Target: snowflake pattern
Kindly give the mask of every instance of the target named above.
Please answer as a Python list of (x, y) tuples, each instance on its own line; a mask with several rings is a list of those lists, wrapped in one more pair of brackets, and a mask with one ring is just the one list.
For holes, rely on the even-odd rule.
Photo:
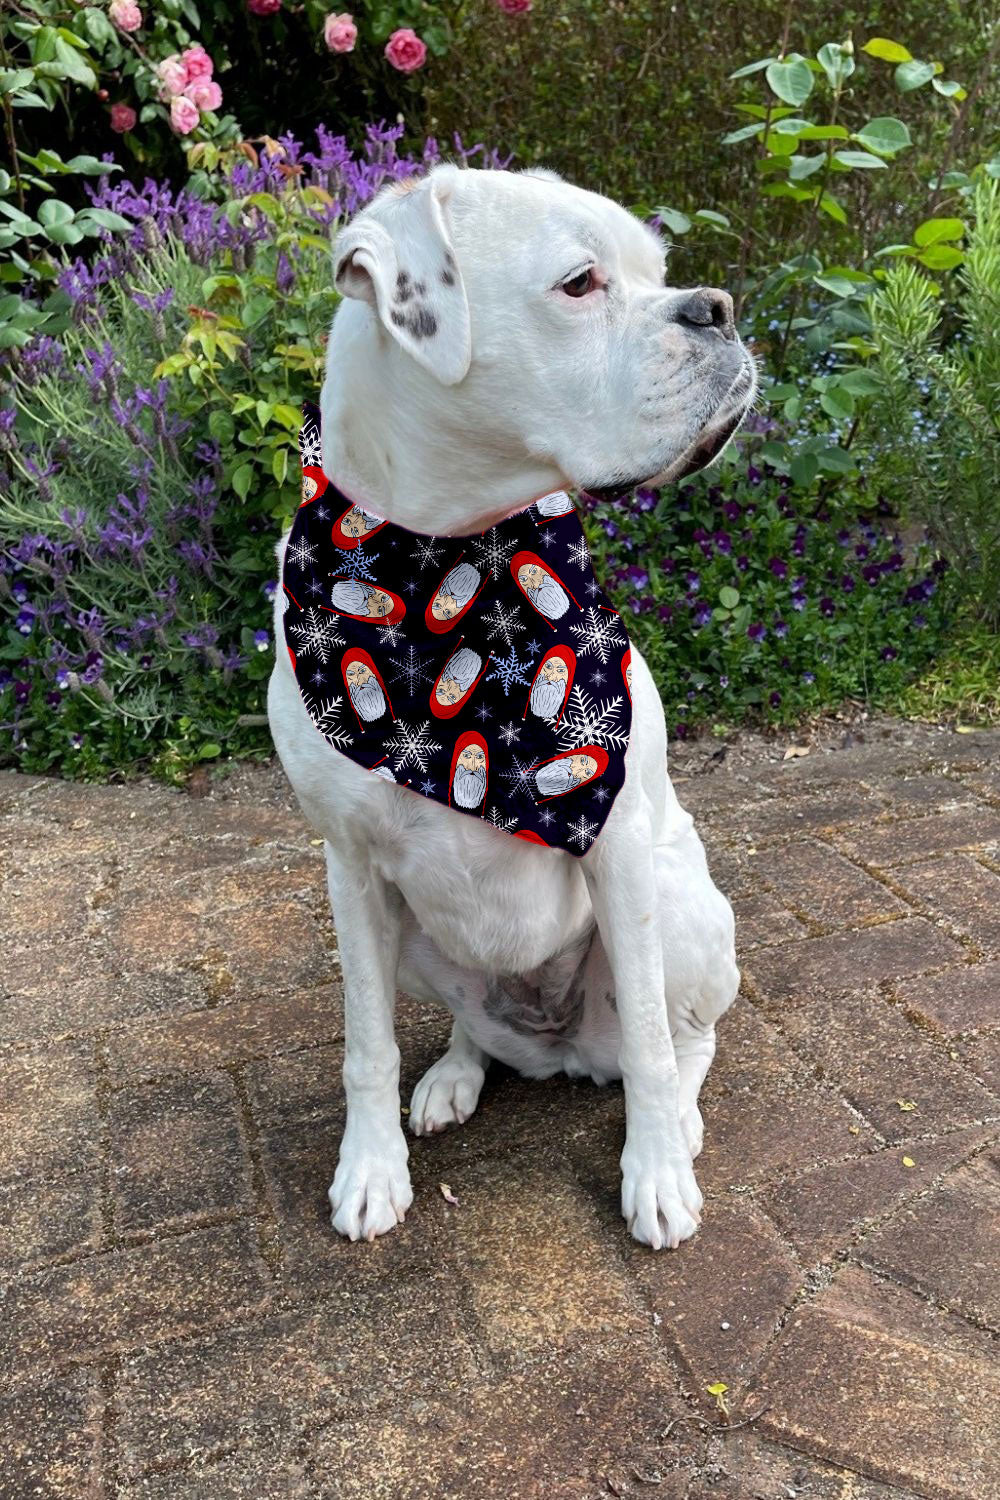
[(504, 695), (508, 696), (514, 686), (528, 687), (531, 681), (529, 674), (533, 668), (530, 661), (521, 661), (512, 649), (505, 657), (496, 657), (491, 669), (486, 675), (486, 682), (497, 680), (502, 683)]
[(355, 549), (344, 551), (341, 555), (341, 565), (332, 572), (332, 577), (342, 577), (374, 583), (378, 582), (374, 569), (379, 559), (379, 554), (366, 554), (362, 546)]
[(619, 696), (598, 702), (578, 684), (574, 682), (557, 734), (559, 749), (573, 749), (586, 744), (596, 745), (624, 752), (628, 744), (628, 726), (622, 723), (623, 698)]
[(514, 635), (521, 633), (525, 628), (517, 604), (506, 608), (498, 601), (490, 612), (484, 613), (481, 617), (483, 625), (486, 627), (488, 640), (500, 639), (508, 649), (512, 649)]
[[(620, 674), (628, 642), (621, 620), (595, 578), (579, 517), (572, 511), (539, 523), (529, 507), (477, 536), (451, 538), (417, 534), (386, 522), (364, 547), (337, 546), (329, 520), (351, 502), (329, 483), (322, 501), (297, 508), (285, 553), (282, 627), (304, 704), (326, 742), (369, 772), (450, 808), (449, 816), (477, 816), (509, 836), (528, 835), (575, 858), (584, 857), (601, 830), (623, 783), (632, 709)], [(556, 620), (540, 621), (524, 600), (509, 566), (519, 552), (539, 557), (579, 604)], [(570, 689), (559, 717), (544, 718), (530, 710), (530, 689), (541, 660), (555, 650), (573, 668)], [(449, 622), (432, 617), (428, 607), (444, 566), (459, 553), (477, 572), (477, 589)], [(383, 587), (393, 599), (391, 617), (357, 618), (319, 607), (328, 604), (333, 579)], [(591, 780), (547, 798), (537, 781), (542, 765), (592, 744), (599, 766)], [(490, 799), (465, 810), (451, 794), (457, 758), (468, 749), (485, 754)], [(344, 686), (351, 664), (369, 669), (381, 684), (389, 711), (369, 720), (358, 716)], [(318, 413), (307, 405), (303, 435), (308, 451), (319, 461)], [(439, 696), (435, 684), (451, 681)]]
[(404, 655), (394, 659), (391, 681), (395, 683), (404, 683), (409, 697), (415, 696), (419, 689), (420, 684), (430, 684), (433, 680), (432, 675), (424, 668), (419, 651), (414, 645), (409, 644)]
[(470, 547), (480, 565), (492, 572), (496, 579), (505, 573), (511, 556), (518, 545), (517, 537), (505, 536), (502, 527), (493, 527), (471, 542)]
[(500, 830), (506, 832), (514, 832), (517, 828), (520, 819), (516, 816), (506, 815), (493, 805), (486, 814), (487, 821)]
[(353, 741), (354, 736), (342, 722), (343, 700), (339, 697), (322, 698), (317, 695), (315, 699), (306, 701), (306, 705), (316, 726), (328, 741), (339, 749), (346, 749)]
[(397, 719), (394, 725), (395, 734), (384, 742), (386, 751), (394, 760), (394, 770), (400, 771), (412, 765), (414, 769), (425, 775), (428, 771), (428, 763), (431, 756), (442, 749), (441, 744), (430, 738), (431, 722), (426, 720), (420, 727)]
[(422, 573), (427, 567), (437, 565), (444, 553), (444, 545), (438, 542), (434, 537), (420, 536), (414, 539), (414, 546), (410, 554), (410, 560), (417, 564)]
[(316, 544), (307, 542), (304, 538), (300, 537), (286, 548), (285, 558), (301, 570), (303, 570), (316, 562)]
[(344, 645), (345, 641), (339, 630), (336, 617), (321, 609), (310, 607), (300, 613), (300, 617), (287, 623), (287, 632), (292, 638), (293, 648), (315, 657), (325, 665), (329, 660), (335, 647)]
[(589, 606), (584, 612), (584, 622), (570, 624), (569, 629), (577, 638), (576, 650), (579, 656), (592, 653), (599, 659), (602, 665), (606, 665), (613, 651), (625, 649), (628, 644), (627, 638), (620, 627), (621, 621), (617, 612)]
[(593, 841), (601, 825), (597, 823), (592, 823), (581, 814), (576, 823), (567, 823), (567, 832), (571, 842), (577, 844), (581, 851), (587, 849)]

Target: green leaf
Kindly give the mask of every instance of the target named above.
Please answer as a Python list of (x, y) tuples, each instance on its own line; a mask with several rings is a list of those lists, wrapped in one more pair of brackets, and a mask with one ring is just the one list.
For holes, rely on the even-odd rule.
[(770, 131), (765, 139), (765, 147), (776, 156), (785, 157), (789, 156), (795, 152), (797, 139), (793, 134), (780, 134)]
[(276, 482), (280, 485), (284, 483), (287, 475), (288, 467), (288, 448), (280, 448), (274, 452), (272, 460), (272, 471)]
[(46, 227), (71, 223), (74, 218), (74, 210), (70, 205), (61, 200), (49, 198), (40, 203), (37, 213), (39, 222)]
[(913, 243), (918, 246), (925, 247), (939, 242), (961, 239), (965, 233), (965, 226), (962, 220), (955, 218), (945, 218), (941, 217), (924, 220), (914, 232)]
[(732, 610), (736, 608), (740, 600), (740, 595), (737, 589), (730, 586), (723, 586), (719, 592), (719, 601), (723, 608), (727, 610)]
[(776, 61), (773, 57), (768, 57), (751, 63), (742, 67), (728, 75), (730, 81), (746, 77), (763, 70)]
[(8, 94), (24, 88), (34, 81), (34, 69), (5, 69), (0, 72), (0, 93)]
[(253, 466), (249, 463), (245, 463), (235, 470), (231, 481), (232, 487), (241, 499), (245, 499), (251, 487), (253, 480)]
[(697, 220), (721, 228), (727, 228), (731, 225), (728, 217), (714, 210), (700, 209), (695, 212), (694, 217)]
[(880, 157), (865, 151), (839, 150), (834, 153), (833, 159), (842, 166), (849, 168), (885, 169), (886, 164)]
[(123, 170), (120, 164), (102, 161), (90, 155), (78, 155), (71, 158), (66, 164), (67, 169), (86, 175), (104, 175), (117, 171)]
[(661, 220), (672, 233), (680, 235), (688, 232), (691, 228), (691, 219), (683, 213), (674, 209), (664, 206), (660, 206), (655, 210)]
[(843, 208), (836, 198), (825, 190), (819, 199), (819, 208), (837, 222), (843, 224), (847, 224), (847, 216)]
[(907, 48), (896, 42), (882, 37), (874, 37), (864, 44), (862, 49), (866, 54), (884, 61), (896, 63), (904, 63), (912, 60), (912, 55)]
[(854, 133), (852, 138), (868, 150), (882, 156), (891, 155), (911, 144), (910, 132), (905, 123), (894, 117), (876, 117), (868, 122), (861, 131)]
[(76, 222), (56, 223), (43, 230), (48, 240), (55, 244), (76, 244), (84, 238), (84, 232)]
[(209, 434), (221, 444), (230, 444), (235, 432), (235, 424), (230, 413), (224, 409), (216, 408), (210, 413), (208, 424)]
[(222, 752), (222, 748), (219, 744), (211, 742), (205, 742), (200, 748), (198, 754), (198, 758), (203, 760), (217, 758)]
[(819, 467), (823, 472), (835, 474), (845, 474), (853, 471), (856, 467), (854, 458), (849, 450), (836, 446), (832, 446), (819, 450), (815, 455)]
[(765, 400), (776, 402), (786, 400), (798, 394), (798, 388), (794, 383), (784, 382), (770, 387), (761, 392)]
[(812, 91), (813, 85), (813, 74), (804, 59), (798, 58), (772, 64), (766, 68), (766, 80), (773, 93), (786, 103), (796, 107), (802, 104)]
[(953, 80), (944, 80), (934, 77), (931, 81), (934, 89), (944, 97), (954, 98), (959, 101), (967, 97), (967, 92), (962, 85)]
[(121, 215), (111, 210), (95, 207), (89, 207), (80, 211), (77, 217), (77, 224), (86, 225), (89, 232), (91, 225), (119, 232), (130, 230), (133, 225)]
[(827, 43), (818, 50), (817, 57), (832, 87), (836, 89), (841, 83), (855, 71), (855, 63), (852, 55), (839, 44)]
[(935, 68), (934, 64), (913, 60), (900, 62), (895, 70), (894, 77), (896, 88), (901, 92), (907, 92), (912, 91), (922, 86), (933, 78), (935, 74)]
[(726, 145), (736, 144), (760, 134), (764, 128), (763, 123), (756, 123), (733, 130), (721, 138), (721, 144)]
[(804, 129), (798, 132), (800, 140), (827, 140), (832, 139), (845, 140), (849, 139), (849, 133), (844, 126), (832, 124), (830, 125), (809, 125)]
[(795, 154), (789, 159), (788, 176), (790, 181), (800, 181), (812, 175), (822, 168), (826, 159), (824, 154), (817, 154), (810, 156)]
[(818, 460), (813, 453), (798, 453), (791, 460), (789, 466), (789, 474), (794, 483), (801, 488), (808, 488), (816, 478), (819, 468)]
[(874, 394), (882, 389), (882, 384), (877, 376), (865, 368), (855, 367), (843, 371), (839, 377), (841, 387), (850, 391), (853, 395), (862, 396)]
[(829, 291), (834, 295), (841, 298), (851, 296), (858, 290), (859, 284), (847, 277), (828, 272), (822, 275), (815, 275), (813, 279), (814, 283)]
[(61, 65), (65, 75), (74, 81), (92, 89), (97, 87), (96, 75), (90, 64), (77, 48), (67, 43), (63, 35), (58, 35), (55, 42), (55, 61)]
[(964, 259), (964, 253), (956, 247), (943, 244), (932, 244), (915, 258), (927, 268), (936, 270), (953, 268), (961, 263)]
[(820, 405), (825, 412), (836, 420), (849, 419), (854, 415), (855, 405), (852, 393), (838, 385), (832, 384), (820, 395)]
[(760, 452), (762, 458), (768, 462), (774, 469), (781, 473), (788, 474), (789, 468), (790, 449), (787, 444), (770, 441), (762, 445)]
[(813, 128), (810, 122), (794, 116), (784, 118), (772, 127), (779, 134), (788, 134), (799, 136), (806, 130)]

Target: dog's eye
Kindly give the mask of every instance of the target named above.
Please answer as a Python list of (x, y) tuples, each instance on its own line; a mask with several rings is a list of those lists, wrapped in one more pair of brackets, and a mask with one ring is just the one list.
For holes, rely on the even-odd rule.
[(569, 297), (580, 298), (586, 295), (597, 287), (593, 269), (588, 268), (562, 284), (561, 288)]

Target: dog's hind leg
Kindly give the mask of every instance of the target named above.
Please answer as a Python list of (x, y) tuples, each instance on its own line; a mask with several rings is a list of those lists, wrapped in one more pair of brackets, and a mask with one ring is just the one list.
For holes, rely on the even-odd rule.
[(409, 1128), (417, 1136), (432, 1134), (454, 1124), (463, 1124), (475, 1110), (484, 1080), (487, 1055), (469, 1036), (459, 1019), (455, 1019), (448, 1049), (423, 1076), (415, 1088), (410, 1105)]

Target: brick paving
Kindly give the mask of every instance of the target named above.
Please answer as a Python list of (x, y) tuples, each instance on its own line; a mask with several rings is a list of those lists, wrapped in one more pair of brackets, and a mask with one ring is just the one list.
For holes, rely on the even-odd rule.
[[(1000, 1494), (997, 1244), (1000, 1239), (1000, 733), (947, 735), (908, 728), (883, 740), (781, 763), (774, 753), (722, 767), (690, 757), (675, 768), (681, 800), (697, 815), (717, 880), (735, 904), (744, 992), (720, 1029), (720, 1051), (705, 1089), (704, 1227), (680, 1252), (656, 1256), (628, 1240), (616, 1204), (622, 1092), (563, 1080), (532, 1084), (494, 1068), (477, 1115), (460, 1131), (411, 1144), (415, 1202), (404, 1227), (373, 1246), (346, 1246), (328, 1228), (325, 1197), (343, 1119), (341, 991), (320, 855), (274, 767), (244, 768), (203, 797), (142, 783), (95, 788), (9, 774), (0, 777), (3, 925), (0, 941), (0, 1350), (0, 1498), (11, 1500), (434, 1500), (438, 1498), (760, 1500), (799, 1495), (829, 1500), (986, 1500)], [(444, 1046), (447, 1019), (401, 996), (398, 1020), (406, 1091)], [(706, 1386), (726, 1384), (724, 1415)]]

